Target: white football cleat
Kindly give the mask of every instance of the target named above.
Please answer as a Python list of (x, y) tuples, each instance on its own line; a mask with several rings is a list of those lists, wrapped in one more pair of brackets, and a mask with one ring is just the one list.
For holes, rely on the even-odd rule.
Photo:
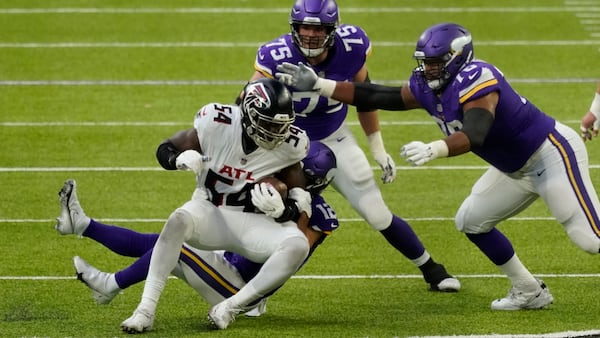
[(121, 330), (127, 333), (133, 334), (138, 333), (142, 333), (146, 331), (151, 331), (154, 319), (154, 315), (147, 312), (147, 311), (136, 309), (132, 316), (122, 322), (120, 326)]
[(92, 292), (93, 297), (98, 304), (108, 304), (121, 290), (117, 285), (113, 274), (103, 272), (90, 265), (79, 256), (75, 256), (73, 260), (77, 276), (77, 279), (84, 283)]
[(269, 298), (263, 298), (260, 302), (249, 310), (245, 312), (245, 315), (249, 317), (258, 317), (262, 315), (267, 312), (266, 305), (267, 299)]
[(434, 265), (428, 267), (423, 273), (424, 279), (430, 286), (429, 291), (447, 292), (457, 292), (461, 289), (461, 284), (459, 280), (448, 273), (443, 265), (439, 263), (435, 263)]
[(58, 194), (61, 207), (61, 213), (57, 220), (55, 228), (61, 235), (74, 234), (81, 236), (90, 224), (90, 218), (86, 216), (78, 200), (76, 190), (76, 184), (75, 180), (69, 179), (64, 184)]
[(527, 293), (519, 291), (513, 287), (509, 291), (509, 292), (505, 298), (497, 299), (492, 302), (491, 307), (492, 310), (508, 310), (537, 309), (541, 309), (553, 303), (554, 299), (546, 285), (539, 279), (540, 288), (533, 292)]
[(235, 307), (231, 305), (229, 299), (225, 299), (225, 300), (213, 306), (209, 311), (207, 318), (213, 328), (223, 330), (227, 328), (229, 324), (235, 320), (236, 315), (242, 311), (242, 309)]
[(453, 277), (443, 279), (441, 282), (438, 283), (436, 287), (436, 291), (447, 292), (457, 292), (461, 289), (461, 284), (459, 280)]

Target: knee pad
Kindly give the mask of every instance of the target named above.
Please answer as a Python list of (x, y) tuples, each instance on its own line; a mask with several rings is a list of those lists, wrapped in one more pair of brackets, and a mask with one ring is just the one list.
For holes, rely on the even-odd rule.
[(192, 227), (194, 221), (193, 216), (187, 211), (181, 208), (177, 208), (174, 212), (173, 211), (167, 220), (163, 228), (162, 232), (165, 233), (179, 232), (184, 234), (187, 239), (191, 233)]
[(355, 208), (371, 227), (378, 231), (381, 231), (389, 227), (392, 221), (392, 214), (383, 200), (381, 193), (377, 190), (369, 190), (369, 191), (364, 192), (363, 198), (359, 199), (358, 204)]

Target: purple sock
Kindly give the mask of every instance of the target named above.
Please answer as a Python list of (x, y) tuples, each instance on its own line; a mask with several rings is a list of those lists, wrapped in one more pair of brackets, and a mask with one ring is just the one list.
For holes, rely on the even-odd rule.
[(466, 234), (469, 239), (496, 265), (501, 265), (507, 262), (515, 253), (512, 245), (508, 238), (495, 228), (493, 228), (490, 232), (478, 234)]
[(380, 232), (385, 237), (388, 242), (405, 256), (412, 260), (420, 257), (424, 253), (425, 249), (423, 245), (408, 223), (394, 215), (390, 226)]
[(140, 257), (152, 249), (159, 236), (158, 234), (145, 234), (137, 232), (121, 227), (103, 224), (91, 218), (90, 224), (83, 234), (83, 236), (93, 239), (108, 248), (112, 251), (120, 255), (132, 257)]
[(142, 281), (146, 279), (149, 269), (150, 261), (152, 253), (152, 248), (139, 258), (132, 264), (126, 268), (122, 270), (115, 273), (115, 279), (120, 289), (125, 289), (130, 286)]

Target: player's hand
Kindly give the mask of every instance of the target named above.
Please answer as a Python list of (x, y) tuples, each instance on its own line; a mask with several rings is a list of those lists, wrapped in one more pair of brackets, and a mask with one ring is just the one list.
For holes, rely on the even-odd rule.
[(593, 113), (589, 112), (582, 118), (580, 127), (581, 135), (584, 141), (590, 140), (594, 137), (598, 137), (600, 126), (600, 119), (596, 117)]
[(410, 163), (414, 166), (420, 166), (436, 158), (434, 153), (430, 144), (426, 144), (420, 141), (414, 141), (402, 146), (400, 156), (407, 159), (405, 160)]
[(309, 218), (312, 216), (312, 198), (309, 192), (301, 188), (296, 187), (289, 190), (288, 194), (288, 198), (295, 200), (299, 211), (301, 212), (305, 212)]
[(277, 190), (270, 184), (262, 182), (264, 183), (255, 184), (253, 189), (250, 191), (251, 195), (251, 200), (254, 205), (261, 211), (267, 215), (274, 218), (278, 218), (283, 214), (285, 207), (284, 203), (281, 196)]
[(202, 154), (194, 150), (186, 150), (177, 156), (176, 161), (176, 165), (177, 169), (182, 170), (190, 170), (199, 175), (202, 171), (204, 167), (204, 163), (210, 161), (210, 157)]
[(309, 67), (301, 63), (297, 65), (291, 63), (285, 62), (276, 66), (278, 71), (275, 75), (277, 79), (286, 85), (294, 87), (301, 91), (310, 91), (315, 90), (315, 85), (318, 79), (317, 74)]
[(394, 160), (392, 158), (388, 153), (384, 152), (374, 153), (373, 156), (375, 160), (380, 166), (383, 172), (381, 179), (384, 184), (390, 183), (394, 181), (396, 177), (397, 172)]

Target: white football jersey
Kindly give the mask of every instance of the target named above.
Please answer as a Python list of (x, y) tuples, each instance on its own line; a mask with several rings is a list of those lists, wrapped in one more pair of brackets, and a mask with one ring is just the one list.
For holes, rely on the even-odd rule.
[(298, 162), (306, 156), (308, 149), (309, 141), (305, 132), (297, 127), (292, 126), (288, 138), (279, 146), (271, 150), (267, 150), (260, 147), (249, 154), (244, 153), (242, 145), (242, 113), (239, 106), (216, 103), (210, 103), (201, 108), (196, 115), (194, 124), (203, 153), (211, 158), (201, 175), (197, 177), (198, 187), (206, 190), (208, 197), (216, 206), (232, 208), (236, 210), (253, 211), (255, 207), (251, 204), (249, 191), (255, 181), (278, 172), (282, 169)]

